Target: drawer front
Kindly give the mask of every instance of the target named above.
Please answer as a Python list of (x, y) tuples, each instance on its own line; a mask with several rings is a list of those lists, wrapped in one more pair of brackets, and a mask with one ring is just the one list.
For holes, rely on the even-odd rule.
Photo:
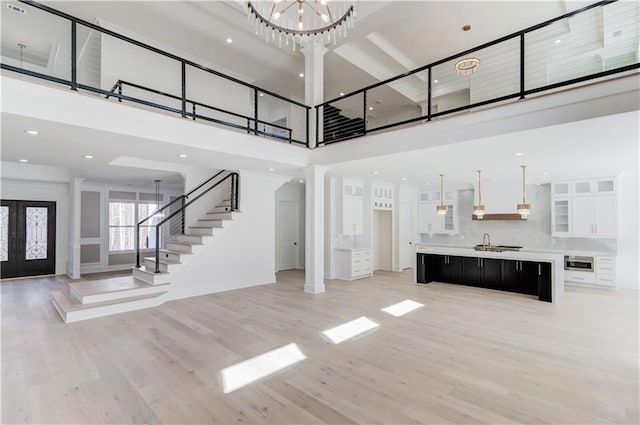
[(361, 258), (363, 254), (363, 251), (352, 251), (352, 257), (355, 258)]
[(611, 275), (615, 274), (615, 265), (602, 264), (597, 267), (596, 271), (598, 275), (603, 274), (607, 274)]
[(564, 276), (564, 280), (569, 282), (590, 283), (596, 283), (596, 274), (592, 272), (583, 272), (569, 271), (565, 271)]
[(599, 285), (613, 287), (617, 286), (616, 285), (615, 277), (613, 276), (598, 276), (597, 283)]
[(597, 257), (596, 258), (596, 263), (599, 265), (615, 265), (615, 257), (599, 256)]

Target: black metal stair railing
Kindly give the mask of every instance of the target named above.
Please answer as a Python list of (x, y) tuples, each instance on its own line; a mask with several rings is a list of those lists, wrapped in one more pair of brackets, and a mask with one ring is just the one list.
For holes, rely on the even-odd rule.
[[(214, 123), (245, 130), (250, 133), (282, 140), (291, 143), (306, 145), (306, 143), (293, 139), (292, 135), (293, 131), (291, 128), (258, 119), (245, 115), (236, 113), (219, 108), (199, 102), (188, 99), (184, 99), (191, 107), (185, 115), (193, 120), (199, 119)], [(181, 101), (181, 97), (122, 80), (118, 80), (112, 87), (111, 92), (113, 93), (105, 96), (108, 100), (117, 90), (119, 103), (123, 101), (123, 87), (127, 86), (172, 99)], [(233, 117), (238, 118), (247, 125), (239, 124), (225, 120), (217, 119), (198, 112), (198, 108), (202, 108), (210, 110)], [(271, 131), (266, 131), (267, 127), (279, 130), (287, 134), (287, 136)], [(255, 123), (262, 124), (262, 129)]]
[[(175, 218), (180, 218), (181, 235), (185, 233), (186, 210), (203, 196), (226, 181), (230, 181), (230, 212), (237, 211), (239, 207), (239, 173), (222, 170), (196, 187), (186, 194), (180, 196), (175, 199), (136, 224), (135, 234), (136, 254), (136, 268), (141, 268), (141, 257), (140, 230), (142, 227), (153, 228), (155, 239), (155, 273), (160, 273), (160, 238), (162, 226), (167, 224), (171, 225)], [(210, 185), (191, 200), (188, 198), (207, 185)], [(143, 224), (153, 220), (155, 218), (163, 218), (157, 224)], [(171, 212), (177, 205), (181, 205), (178, 209)], [(168, 215), (164, 216), (166, 210)]]

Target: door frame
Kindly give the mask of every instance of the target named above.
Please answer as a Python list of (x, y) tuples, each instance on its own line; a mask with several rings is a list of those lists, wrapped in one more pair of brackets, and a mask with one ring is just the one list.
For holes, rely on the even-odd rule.
[[(8, 252), (11, 259), (11, 251), (20, 258), (13, 264), (9, 263), (2, 267), (2, 273), (1, 278), (5, 279), (55, 274), (56, 266), (56, 221), (57, 203), (52, 201), (12, 200), (6, 199), (1, 199), (0, 205), (9, 207)], [(47, 255), (46, 261), (42, 260), (26, 260), (26, 253), (23, 252), (25, 248), (26, 240), (26, 207), (43, 207), (47, 208)], [(13, 223), (11, 223), (11, 210), (13, 207), (15, 218)]]
[(276, 271), (287, 270), (281, 268), (280, 247), (280, 242), (281, 240), (280, 235), (282, 230), (280, 224), (281, 204), (286, 203), (293, 206), (294, 219), (293, 222), (294, 230), (293, 228), (294, 250), (293, 269), (298, 269), (299, 265), (299, 236), (300, 215), (299, 213), (300, 205), (299, 201), (287, 200), (281, 199), (277, 200), (276, 219), (275, 227), (276, 233), (275, 243), (276, 247), (276, 268), (275, 266)]

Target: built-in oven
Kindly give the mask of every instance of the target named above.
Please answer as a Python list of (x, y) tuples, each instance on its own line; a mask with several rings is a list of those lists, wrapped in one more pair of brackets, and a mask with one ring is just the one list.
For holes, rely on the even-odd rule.
[(594, 272), (595, 266), (594, 257), (582, 256), (564, 256), (564, 269), (567, 270), (573, 271)]

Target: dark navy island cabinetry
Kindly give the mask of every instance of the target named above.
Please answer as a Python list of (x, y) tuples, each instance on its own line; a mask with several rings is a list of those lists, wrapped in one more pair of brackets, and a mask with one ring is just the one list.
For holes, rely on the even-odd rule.
[(429, 283), (434, 281), (472, 286), (538, 296), (539, 300), (552, 302), (552, 263), (543, 261), (522, 261), (518, 260), (467, 256), (458, 256), (424, 253), (417, 253), (417, 283)]

